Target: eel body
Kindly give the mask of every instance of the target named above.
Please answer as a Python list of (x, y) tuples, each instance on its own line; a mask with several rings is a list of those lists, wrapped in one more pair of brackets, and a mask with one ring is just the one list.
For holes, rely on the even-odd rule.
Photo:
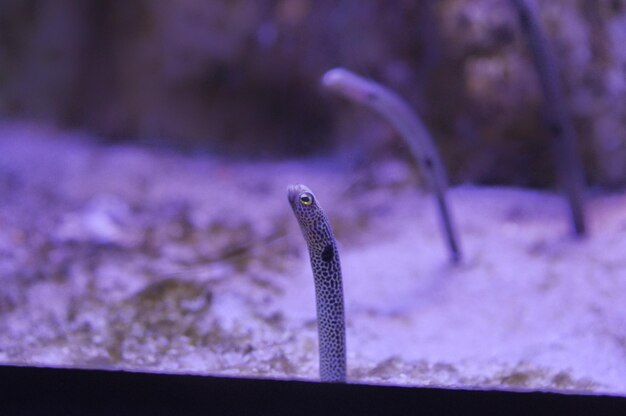
[(521, 26), (527, 36), (539, 82), (544, 96), (544, 103), (545, 119), (552, 137), (552, 150), (556, 168), (557, 176), (569, 205), (573, 230), (577, 236), (584, 236), (587, 232), (587, 222), (585, 210), (585, 181), (583, 168), (578, 147), (578, 141), (572, 118), (567, 106), (558, 70), (557, 58), (550, 45), (546, 34), (538, 14), (537, 6), (533, 0), (512, 0), (518, 14)]
[(328, 219), (311, 190), (303, 185), (293, 185), (288, 188), (288, 199), (299, 224), (308, 247), (315, 285), (319, 344), (319, 369), (321, 381), (330, 382), (345, 382), (346, 376), (346, 352), (344, 306), (341, 267), (335, 238)]
[(461, 249), (458, 240), (456, 230), (448, 205), (446, 196), (447, 184), (447, 177), (444, 165), (438, 152), (433, 139), (422, 122), (401, 97), (382, 85), (358, 75), (344, 68), (334, 68), (325, 73), (322, 79), (322, 84), (327, 88), (359, 104), (365, 105), (381, 115), (399, 132), (416, 161), (435, 197), (439, 212), (452, 263), (460, 263), (462, 256)]

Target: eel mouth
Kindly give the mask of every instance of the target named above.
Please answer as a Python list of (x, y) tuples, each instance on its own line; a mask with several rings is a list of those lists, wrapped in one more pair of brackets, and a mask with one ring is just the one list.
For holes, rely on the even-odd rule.
[(288, 200), (291, 206), (294, 207), (294, 204), (300, 192), (299, 190), (300, 186), (301, 185), (289, 185), (287, 189), (287, 194)]

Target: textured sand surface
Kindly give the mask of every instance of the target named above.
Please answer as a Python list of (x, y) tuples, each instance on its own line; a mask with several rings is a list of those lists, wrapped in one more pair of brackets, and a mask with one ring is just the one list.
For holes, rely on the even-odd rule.
[(304, 182), (314, 191), (328, 213), (338, 239), (343, 268), (346, 301), (349, 379), (357, 381), (420, 385), (544, 388), (626, 393), (626, 193), (595, 195), (589, 198), (590, 237), (584, 241), (570, 238), (564, 202), (554, 193), (502, 188), (461, 187), (451, 190), (451, 201), (466, 258), (460, 267), (449, 266), (431, 196), (421, 190), (410, 168), (397, 161), (357, 165), (336, 159), (306, 159), (278, 163), (230, 161), (207, 155), (186, 155), (138, 147), (106, 146), (46, 127), (5, 122), (0, 124), (0, 361), (75, 366), (112, 367), (270, 377), (317, 379), (317, 348), (313, 283), (305, 246), (286, 199), (286, 185)]

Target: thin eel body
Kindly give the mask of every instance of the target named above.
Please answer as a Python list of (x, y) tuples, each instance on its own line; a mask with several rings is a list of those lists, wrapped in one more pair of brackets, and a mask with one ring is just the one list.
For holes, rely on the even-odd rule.
[(584, 193), (585, 183), (583, 169), (579, 154), (576, 133), (571, 116), (568, 110), (560, 79), (555, 55), (550, 46), (546, 35), (539, 18), (535, 2), (531, 0), (512, 0), (517, 10), (522, 28), (526, 33), (541, 87), (544, 95), (546, 117), (550, 131), (553, 137), (552, 144), (558, 178), (565, 193), (571, 213), (571, 219), (574, 231), (577, 236), (584, 236), (587, 232), (587, 224), (584, 203)]
[(336, 241), (327, 217), (311, 191), (305, 185), (293, 185), (288, 188), (288, 199), (299, 224), (307, 244), (315, 283), (319, 344), (319, 368), (321, 381), (332, 382), (345, 382), (346, 376), (346, 352), (344, 306), (341, 269)]
[(324, 86), (357, 103), (365, 105), (382, 115), (402, 136), (435, 196), (452, 262), (457, 264), (461, 259), (461, 251), (445, 195), (447, 187), (447, 176), (441, 159), (433, 141), (426, 128), (404, 100), (392, 91), (377, 83), (359, 76), (343, 68), (336, 68), (327, 72), (321, 80)]

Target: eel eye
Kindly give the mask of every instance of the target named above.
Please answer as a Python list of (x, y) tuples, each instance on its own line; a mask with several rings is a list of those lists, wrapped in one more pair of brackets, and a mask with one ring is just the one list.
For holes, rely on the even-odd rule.
[(313, 197), (310, 193), (306, 192), (304, 193), (302, 193), (299, 197), (301, 204), (306, 205), (311, 205), (313, 201)]

